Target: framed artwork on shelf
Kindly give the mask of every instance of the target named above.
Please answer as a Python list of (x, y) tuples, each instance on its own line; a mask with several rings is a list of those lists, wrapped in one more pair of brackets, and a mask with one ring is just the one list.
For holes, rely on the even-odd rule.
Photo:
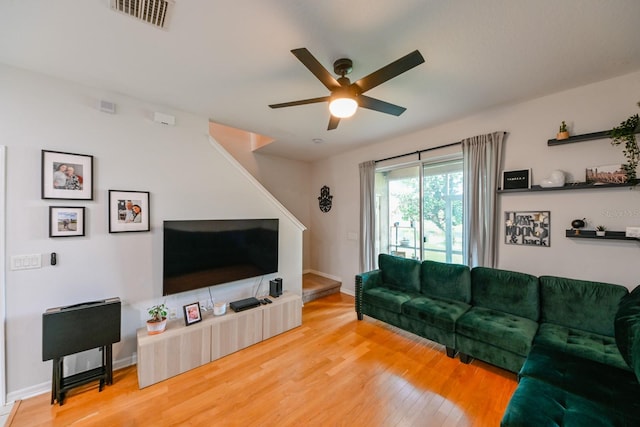
[(139, 191), (131, 191), (109, 190), (108, 202), (109, 208), (109, 233), (148, 231), (150, 230), (150, 217), (149, 192)]
[(520, 170), (511, 170), (502, 172), (502, 190), (517, 189), (527, 189), (531, 188), (531, 169), (524, 169)]
[(550, 211), (505, 211), (505, 244), (550, 247)]
[(49, 237), (64, 237), (85, 236), (85, 207), (73, 207), (51, 206), (49, 208)]
[(186, 326), (188, 326), (201, 321), (202, 319), (199, 303), (197, 302), (190, 304), (186, 305), (182, 308), (184, 309), (185, 321)]
[(88, 155), (42, 150), (41, 167), (41, 199), (48, 199), (93, 200), (93, 156)]
[(614, 165), (596, 166), (586, 168), (586, 182), (593, 184), (623, 184), (627, 182), (628, 177), (626, 172), (621, 164)]

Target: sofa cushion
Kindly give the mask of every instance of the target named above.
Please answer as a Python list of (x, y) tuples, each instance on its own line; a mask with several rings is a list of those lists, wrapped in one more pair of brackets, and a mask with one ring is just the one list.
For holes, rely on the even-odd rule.
[(621, 299), (628, 294), (627, 288), (618, 285), (550, 276), (540, 276), (541, 312), (541, 322), (551, 323), (613, 337), (615, 316)]
[(619, 352), (614, 338), (608, 336), (548, 323), (542, 323), (539, 327), (534, 343), (546, 346), (563, 352), (572, 356), (589, 359), (598, 362), (628, 370), (628, 367)]
[(382, 273), (382, 280), (383, 284), (392, 287), (409, 291), (420, 292), (420, 270), (421, 264), (418, 260), (409, 259), (383, 254), (379, 254), (378, 260), (379, 268)]
[(519, 374), (520, 378), (527, 377), (535, 378), (594, 401), (616, 411), (632, 414), (636, 419), (640, 419), (640, 385), (636, 379), (634, 374), (627, 369), (622, 369), (588, 359), (577, 357), (569, 353), (539, 345), (535, 343)]
[(465, 265), (451, 264), (426, 260), (422, 262), (421, 269), (421, 293), (428, 296), (460, 301), (466, 303), (471, 302), (471, 279), (469, 267)]
[(471, 307), (467, 304), (459, 301), (433, 298), (422, 296), (411, 299), (402, 305), (402, 312), (409, 317), (424, 321), (435, 327), (451, 333), (455, 331), (455, 321)]
[(559, 426), (572, 427), (608, 427), (633, 426), (638, 425), (638, 419), (630, 415), (618, 413), (603, 405), (545, 382), (533, 378), (525, 377), (520, 380), (519, 384), (510, 401), (503, 416), (500, 427), (555, 427)]
[(616, 342), (618, 348), (623, 358), (635, 373), (640, 382), (640, 285), (622, 299), (615, 317), (615, 321), (614, 325)]
[(472, 338), (476, 341), (487, 343), (499, 348), (524, 356), (528, 354), (534, 337), (538, 328), (538, 324), (530, 319), (503, 312), (481, 307), (472, 307), (457, 320), (456, 325), (456, 333)]
[(363, 303), (390, 311), (395, 313), (402, 314), (402, 305), (413, 297), (413, 296), (401, 290), (384, 287), (376, 287), (374, 288), (366, 289), (363, 293)]
[(484, 267), (476, 267), (471, 270), (472, 288), (472, 305), (487, 308), (537, 321), (539, 317), (539, 287), (538, 278), (528, 274)]

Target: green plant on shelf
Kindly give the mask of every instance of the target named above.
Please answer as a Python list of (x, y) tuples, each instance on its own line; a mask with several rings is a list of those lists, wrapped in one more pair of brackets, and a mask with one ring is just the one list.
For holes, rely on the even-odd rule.
[[(636, 180), (636, 172), (640, 159), (640, 149), (637, 144), (636, 133), (638, 130), (638, 125), (640, 122), (640, 117), (638, 114), (634, 114), (614, 128), (609, 132), (609, 136), (612, 140), (612, 145), (624, 145), (623, 153), (627, 160), (627, 163), (622, 165), (623, 170), (627, 173), (627, 182), (631, 182)], [(640, 101), (638, 105), (640, 108)]]
[(166, 317), (168, 313), (168, 309), (164, 302), (161, 304), (155, 305), (151, 307), (148, 309), (148, 313), (150, 317), (150, 321), (155, 322), (160, 322)]
[(561, 125), (559, 127), (559, 131), (560, 133), (567, 132), (567, 126), (565, 122), (566, 121), (562, 121)]

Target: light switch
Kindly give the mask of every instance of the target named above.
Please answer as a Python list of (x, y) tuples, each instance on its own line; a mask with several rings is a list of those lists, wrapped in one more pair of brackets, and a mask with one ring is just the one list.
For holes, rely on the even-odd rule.
[(41, 254), (31, 254), (29, 255), (20, 255), (11, 257), (11, 270), (37, 269), (42, 267), (42, 258)]

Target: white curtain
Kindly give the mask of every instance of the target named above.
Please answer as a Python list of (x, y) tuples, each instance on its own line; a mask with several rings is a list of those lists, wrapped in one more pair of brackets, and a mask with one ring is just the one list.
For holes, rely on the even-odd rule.
[(366, 272), (376, 268), (375, 251), (375, 194), (374, 190), (375, 178), (375, 161), (369, 161), (359, 164), (360, 176), (360, 272)]
[(498, 244), (499, 216), (497, 210), (497, 193), (503, 149), (504, 132), (495, 132), (491, 134), (476, 136), (462, 141), (463, 154), (464, 196), (463, 202), (466, 243), (464, 253), (466, 264), (471, 267), (479, 266), (492, 267), (497, 267), (497, 252)]

